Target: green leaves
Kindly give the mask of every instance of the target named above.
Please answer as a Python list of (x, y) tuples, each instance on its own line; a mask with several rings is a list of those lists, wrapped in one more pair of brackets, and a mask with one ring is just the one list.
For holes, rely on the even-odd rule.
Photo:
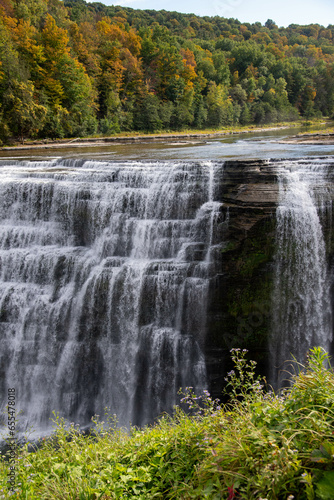
[[(293, 385), (281, 395), (269, 394), (259, 385), (254, 374), (254, 363), (247, 360), (245, 351), (232, 349), (235, 364), (234, 373), (227, 376), (233, 400), (223, 408), (207, 393), (197, 396), (187, 387), (183, 394), (183, 402), (190, 406), (193, 414), (187, 414), (178, 406), (173, 417), (165, 415), (154, 425), (143, 429), (131, 428), (130, 432), (119, 429), (114, 415), (105, 415), (105, 423), (94, 417), (96, 435), (81, 435), (73, 424), (68, 426), (63, 419), (55, 415), (55, 434), (33, 453), (28, 453), (26, 446), (19, 450), (17, 470), (18, 484), (17, 497), (26, 500), (69, 498), (75, 500), (106, 500), (124, 498), (171, 500), (186, 499), (207, 500), (265, 498), (272, 500), (295, 498), (301, 500), (333, 500), (334, 496), (334, 413), (334, 373), (329, 367), (327, 354), (319, 348), (310, 351), (308, 364), (293, 376)], [(0, 479), (2, 494), (6, 497), (7, 462), (5, 458), (0, 460)]]
[(333, 500), (334, 496), (334, 470), (330, 470), (332, 471), (326, 471), (324, 472), (322, 477), (316, 484), (316, 489), (317, 497), (322, 500)]
[(37, 103), (34, 94), (34, 84), (30, 81), (25, 82), (14, 79), (12, 80), (10, 89), (4, 94), (4, 100), (8, 123), (12, 131), (15, 132), (18, 137), (23, 138), (29, 136), (33, 136), (37, 134), (40, 128), (42, 128), (47, 112), (46, 107)]

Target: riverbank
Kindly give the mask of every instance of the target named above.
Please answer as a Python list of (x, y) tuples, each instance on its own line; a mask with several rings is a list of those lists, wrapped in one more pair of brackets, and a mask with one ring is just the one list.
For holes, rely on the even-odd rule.
[(316, 133), (300, 134), (293, 136), (288, 139), (284, 139), (279, 142), (285, 144), (293, 144), (326, 145), (334, 145), (334, 132), (329, 133), (323, 132), (325, 133)]
[[(136, 133), (128, 133), (105, 137), (74, 138), (72, 139), (48, 139), (31, 141), (20, 144), (17, 142), (12, 145), (1, 147), (0, 151), (17, 151), (21, 150), (63, 148), (101, 146), (113, 144), (154, 142), (171, 141), (181, 141), (187, 143), (192, 140), (196, 140), (222, 137), (232, 135), (274, 131), (304, 126), (302, 122), (287, 123), (257, 127), (256, 126), (232, 128), (212, 131), (213, 130), (199, 130), (179, 132), (150, 134)], [(326, 123), (317, 121), (309, 123), (309, 127), (318, 126)]]

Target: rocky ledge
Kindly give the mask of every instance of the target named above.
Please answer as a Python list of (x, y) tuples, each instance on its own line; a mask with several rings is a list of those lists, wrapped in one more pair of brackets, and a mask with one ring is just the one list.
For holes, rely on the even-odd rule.
[(312, 133), (310, 134), (301, 134), (292, 136), (288, 139), (281, 140), (280, 143), (285, 144), (306, 144), (330, 145), (334, 144), (334, 133)]

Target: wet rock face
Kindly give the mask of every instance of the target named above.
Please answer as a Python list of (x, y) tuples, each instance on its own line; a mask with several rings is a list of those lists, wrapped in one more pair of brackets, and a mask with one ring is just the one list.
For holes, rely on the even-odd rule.
[(223, 202), (221, 209), (221, 219), (228, 222), (219, 236), (223, 242), (221, 252), (216, 255), (216, 274), (210, 283), (210, 287), (206, 344), (206, 358), (211, 391), (215, 397), (219, 397), (224, 385), (224, 377), (230, 365), (230, 356), (229, 352), (232, 347), (249, 348), (252, 358), (258, 361), (260, 371), (267, 371), (268, 355), (268, 337), (271, 326), (271, 299), (275, 246), (275, 218), (279, 195), (279, 190), (275, 165), (266, 161), (250, 161), (245, 162), (233, 161), (226, 162), (217, 188), (219, 200)]
[(275, 169), (275, 163), (266, 161), (250, 160), (246, 162), (240, 161), (229, 161), (225, 162), (222, 183), (220, 187), (219, 195), (222, 201), (227, 204), (230, 203), (237, 206), (262, 207), (272, 208), (276, 206), (278, 199), (277, 175)]

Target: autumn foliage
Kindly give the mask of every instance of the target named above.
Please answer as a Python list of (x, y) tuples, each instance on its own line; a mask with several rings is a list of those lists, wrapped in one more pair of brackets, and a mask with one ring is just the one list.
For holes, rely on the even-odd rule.
[(313, 117), (332, 116), (334, 111), (334, 25), (324, 27), (316, 24), (308, 26), (291, 25), (287, 28), (279, 28), (273, 21), (251, 24), (216, 16), (211, 18), (165, 11), (144, 11), (76, 0), (0, 0), (0, 141), (5, 142), (13, 138), (49, 138), (83, 136), (99, 133), (106, 135), (128, 130), (156, 131), (181, 129), (185, 127), (205, 128), (254, 123), (259, 124)]

